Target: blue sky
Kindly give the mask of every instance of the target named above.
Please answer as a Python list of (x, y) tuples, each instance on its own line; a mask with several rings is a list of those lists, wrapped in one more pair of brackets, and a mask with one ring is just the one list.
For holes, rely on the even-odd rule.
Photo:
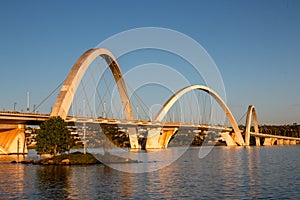
[[(26, 109), (26, 92), (30, 91), (31, 105), (37, 104), (53, 90), (57, 85), (65, 79), (72, 66), (80, 55), (88, 49), (94, 47), (106, 38), (123, 31), (134, 28), (151, 26), (169, 28), (186, 34), (202, 45), (210, 55), (220, 70), (225, 86), (228, 105), (237, 119), (245, 113), (249, 104), (255, 105), (260, 124), (287, 124), (295, 122), (300, 123), (300, 95), (299, 91), (300, 81), (300, 2), (296, 0), (244, 1), (214, 1), (94, 1), (28, 1), (0, 0), (0, 67), (1, 79), (0, 90), (1, 94), (0, 109), (13, 110), (13, 102), (17, 102), (17, 110)], [(51, 102), (44, 108), (44, 112), (50, 112)]]

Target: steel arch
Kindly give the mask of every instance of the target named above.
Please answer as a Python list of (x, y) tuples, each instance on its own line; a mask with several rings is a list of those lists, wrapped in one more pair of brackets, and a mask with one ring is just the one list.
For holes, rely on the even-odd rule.
[(201, 90), (211, 95), (217, 102), (221, 107), (225, 113), (234, 131), (236, 137), (235, 140), (239, 145), (243, 146), (244, 144), (244, 140), (242, 136), (241, 132), (235, 119), (233, 115), (225, 103), (219, 95), (213, 90), (206, 86), (202, 85), (192, 85), (184, 88), (180, 90), (169, 98), (158, 113), (155, 119), (155, 121), (162, 121), (162, 120), (170, 109), (179, 98), (186, 93), (193, 90)]
[(66, 118), (78, 86), (90, 64), (93, 62), (96, 57), (100, 56), (105, 60), (109, 67), (114, 77), (122, 101), (122, 105), (125, 115), (126, 120), (134, 120), (132, 110), (128, 94), (121, 70), (118, 64), (116, 59), (110, 51), (106, 49), (100, 48), (96, 48), (88, 50), (80, 56), (80, 57), (73, 66), (66, 79), (57, 98), (51, 113), (51, 116), (59, 116), (66, 120)]
[(249, 146), (250, 144), (250, 135), (251, 123), (253, 117), (254, 129), (255, 133), (259, 133), (259, 130), (257, 117), (256, 113), (255, 108), (253, 105), (249, 105), (247, 113), (246, 121), (245, 138), (245, 145)]

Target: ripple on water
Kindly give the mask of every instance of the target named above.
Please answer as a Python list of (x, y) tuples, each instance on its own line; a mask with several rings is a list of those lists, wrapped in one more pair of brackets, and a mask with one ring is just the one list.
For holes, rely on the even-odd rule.
[[(191, 148), (180, 158), (171, 164), (160, 170), (147, 173), (129, 173), (121, 172), (103, 165), (85, 166), (45, 166), (14, 164), (1, 161), (0, 168), (0, 199), (18, 199), (22, 198), (39, 199), (110, 199), (114, 198), (133, 199), (144, 199), (148, 198), (157, 199), (175, 199), (180, 198), (197, 199), (202, 198), (213, 199), (255, 199), (259, 198), (264, 199), (269, 198), (300, 199), (300, 176), (298, 167), (300, 166), (299, 156), (300, 150), (299, 146), (284, 146), (282, 147), (264, 147), (238, 148), (216, 147), (205, 157), (201, 159), (198, 158), (199, 148)], [(125, 167), (134, 167), (140, 163), (133, 163)], [(171, 147), (169, 153), (177, 150)]]

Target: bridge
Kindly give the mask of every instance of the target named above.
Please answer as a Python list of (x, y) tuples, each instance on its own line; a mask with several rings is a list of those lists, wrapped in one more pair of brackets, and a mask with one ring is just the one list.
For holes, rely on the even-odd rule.
[[(227, 105), (217, 93), (209, 87), (202, 85), (192, 85), (183, 88), (170, 97), (152, 120), (142, 120), (134, 118), (133, 111), (127, 88), (121, 70), (117, 61), (111, 52), (106, 49), (96, 48), (87, 51), (81, 55), (74, 65), (63, 84), (57, 98), (51, 113), (46, 114), (11, 112), (0, 112), (0, 152), (5, 154), (26, 152), (25, 138), (24, 131), (26, 125), (38, 125), (52, 116), (59, 116), (71, 124), (82, 123), (92, 123), (101, 124), (120, 125), (125, 126), (129, 135), (130, 147), (134, 149), (139, 148), (143, 148), (139, 142), (137, 128), (142, 127), (148, 128), (146, 143), (144, 147), (148, 149), (155, 148), (167, 148), (171, 139), (177, 132), (179, 128), (184, 128), (192, 130), (204, 131), (211, 130), (220, 132), (225, 141), (228, 146), (250, 146), (250, 136), (256, 137), (256, 145), (260, 145), (260, 138), (264, 138), (264, 145), (285, 144), (299, 144), (300, 138), (278, 136), (259, 133), (258, 124), (256, 113), (254, 106), (249, 106), (246, 119), (246, 128), (243, 136), (236, 120)], [(102, 117), (90, 117), (74, 115), (68, 115), (77, 90), (86, 72), (94, 60), (100, 56), (108, 65), (118, 91), (121, 102), (122, 112), (124, 115), (122, 119), (114, 118), (110, 118), (105, 115)], [(218, 104), (230, 123), (230, 127), (225, 127), (213, 125), (187, 122), (169, 122), (165, 121), (167, 114), (180, 98), (191, 91), (197, 91), (201, 91), (209, 95)], [(254, 125), (254, 132), (251, 132), (252, 120)], [(102, 106), (105, 112), (105, 100)]]

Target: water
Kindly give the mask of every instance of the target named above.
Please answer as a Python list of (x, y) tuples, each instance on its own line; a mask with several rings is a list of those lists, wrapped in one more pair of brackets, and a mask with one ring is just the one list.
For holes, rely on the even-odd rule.
[[(299, 146), (274, 146), (272, 147), (252, 147), (248, 148), (216, 147), (203, 159), (198, 158), (199, 148), (192, 148), (185, 152), (181, 158), (161, 170), (147, 173), (129, 173), (121, 172), (103, 165), (85, 166), (40, 166), (34, 165), (12, 164), (8, 161), (6, 156), (0, 156), (0, 199), (123, 199), (180, 199), (184, 198), (193, 199), (271, 199), (300, 199), (300, 162), (299, 158), (300, 152)], [(141, 163), (133, 164), (119, 164), (129, 168), (135, 167)], [(178, 148), (169, 148), (168, 152), (176, 152)]]

